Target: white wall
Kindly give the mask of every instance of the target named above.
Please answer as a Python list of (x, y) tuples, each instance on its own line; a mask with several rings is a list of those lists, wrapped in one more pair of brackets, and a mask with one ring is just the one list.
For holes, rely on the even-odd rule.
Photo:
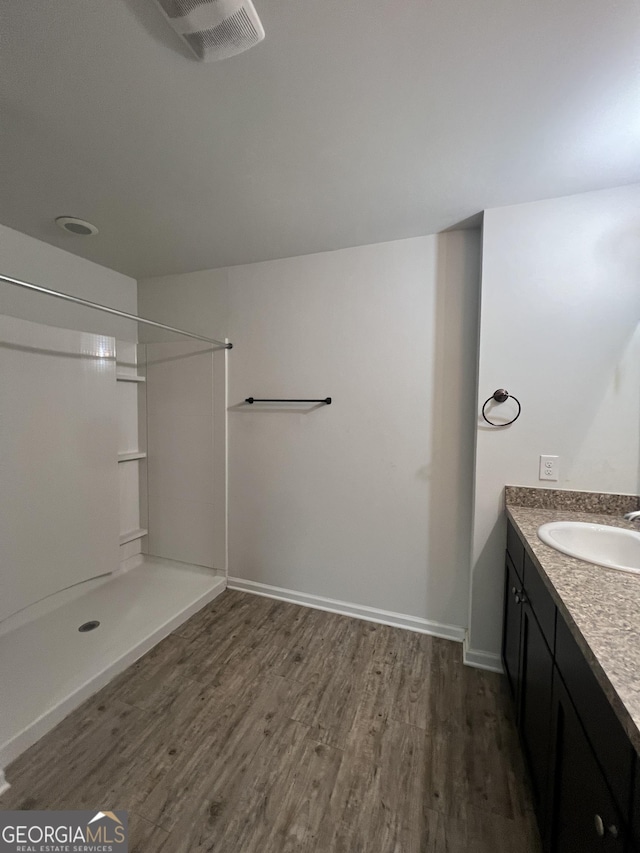
[[(199, 334), (219, 340), (224, 340), (229, 331), (229, 268), (221, 268), (185, 274), (142, 279), (138, 281), (138, 307), (140, 315)], [(158, 340), (157, 332), (150, 327), (142, 333), (142, 340)]]
[[(137, 285), (134, 279), (116, 272), (4, 226), (0, 225), (0, 273), (106, 305), (131, 313), (137, 313)], [(0, 313), (52, 326), (109, 335), (118, 338), (118, 360), (130, 361), (134, 346), (123, 345), (123, 341), (136, 341), (138, 336), (137, 323), (117, 318), (40, 294), (26, 291), (0, 281)], [(120, 488), (121, 533), (134, 525), (130, 518), (139, 517), (139, 490), (135, 468), (120, 465), (118, 475), (121, 481)], [(125, 441), (125, 436), (137, 434), (137, 389), (118, 387), (117, 414), (120, 419), (120, 450), (131, 449), (127, 444), (138, 442), (133, 439)], [(138, 551), (140, 543), (136, 542), (120, 548), (123, 559)], [(2, 438), (0, 434), (0, 453), (3, 449)], [(77, 238), (69, 237), (70, 244)]]
[(148, 551), (153, 555), (224, 571), (226, 567), (226, 468), (224, 352), (214, 351), (207, 343), (192, 342), (152, 343), (146, 345), (147, 382), (148, 490)]
[[(36, 574), (24, 578), (25, 584), (33, 584), (45, 594), (64, 585), (75, 564), (82, 567), (78, 576), (91, 576), (117, 568), (118, 537), (117, 450), (116, 442), (118, 417), (115, 378), (111, 375), (108, 394), (105, 386), (98, 396), (103, 408), (92, 432), (76, 426), (59, 432), (60, 440), (34, 436), (24, 448), (21, 479), (24, 497), (26, 489), (35, 488), (30, 500), (35, 511), (40, 506), (40, 521), (23, 516), (36, 531), (36, 540), (48, 541), (51, 560), (49, 584), (38, 581), (36, 561), (30, 560)], [(132, 279), (8, 228), (0, 225), (0, 273), (135, 313), (137, 306), (136, 282)], [(76, 306), (0, 283), (0, 313), (43, 324), (137, 340), (137, 324), (116, 319)], [(74, 487), (62, 504), (50, 504), (47, 511), (42, 504), (48, 492), (41, 476), (42, 466), (26, 464), (39, 458), (37, 446), (47, 450), (54, 485), (58, 490), (88, 474), (100, 481), (109, 499), (98, 508), (91, 506), (93, 491)], [(54, 367), (53, 355), (43, 365), (42, 372), (28, 373), (28, 364), (24, 364), (21, 394), (26, 396), (18, 398), (16, 385), (5, 398), (30, 402), (36, 408), (49, 396), (54, 385), (47, 381), (39, 385)], [(96, 415), (89, 405), (74, 409), (69, 398), (67, 405), (49, 413), (48, 418), (75, 417), (74, 425)], [(95, 383), (68, 384), (68, 376), (50, 400), (62, 399), (74, 390), (89, 395)], [(0, 454), (10, 460), (15, 456), (16, 446), (5, 429), (0, 435)], [(74, 467), (73, 460), (95, 445), (102, 468), (91, 456), (88, 467)], [(82, 511), (73, 505), (74, 495), (92, 515), (93, 521), (78, 526)], [(89, 536), (100, 533), (100, 544), (93, 558), (88, 560)], [(19, 546), (5, 564), (14, 567), (25, 550)], [(40, 341), (57, 339), (54, 330), (41, 329)], [(5, 349), (3, 381), (10, 381), (8, 350)], [(65, 525), (77, 531), (77, 535), (60, 537)], [(51, 530), (45, 518), (57, 522)], [(59, 453), (51, 455), (53, 444), (58, 446)], [(113, 429), (113, 443), (106, 438)], [(91, 338), (87, 336), (82, 338), (87, 346)], [(55, 548), (50, 542), (51, 535), (56, 539)], [(71, 369), (71, 359), (63, 362)]]
[(503, 486), (509, 484), (539, 487), (538, 458), (540, 454), (560, 455), (560, 482), (547, 485), (561, 488), (632, 493), (638, 492), (640, 451), (640, 185), (485, 211), (484, 219), (478, 408), (498, 387), (505, 387), (521, 400), (522, 416), (512, 427), (495, 431), (478, 418), (475, 484), (475, 503), (469, 648), (478, 661), (497, 665), (500, 642), (504, 548)]
[[(227, 481), (226, 350), (210, 353), (208, 366), (204, 364), (205, 355), (152, 366), (147, 387), (150, 409), (148, 421), (149, 446), (149, 527), (152, 532), (150, 547), (153, 554), (224, 571), (227, 567)], [(228, 331), (228, 271), (221, 269), (155, 279), (139, 283), (139, 311), (143, 316), (223, 341)], [(147, 343), (149, 360), (154, 361), (159, 353), (186, 348), (187, 352), (200, 350), (196, 341), (186, 345), (173, 335), (147, 327), (141, 329), (141, 339)], [(179, 384), (189, 415), (187, 419), (166, 398), (174, 393)]]
[[(228, 335), (235, 345), (229, 356), (229, 574), (251, 582), (395, 612), (461, 629), (467, 620), (475, 379), (479, 237), (476, 232), (458, 232), (282, 260), (139, 282), (139, 309), (144, 315), (219, 337)], [(242, 405), (250, 397), (333, 397), (333, 405), (306, 411), (269, 411)]]
[(117, 434), (115, 342), (111, 337), (61, 329), (0, 315), (0, 468), (2, 485), (0, 496), (0, 620), (57, 591), (116, 570), (118, 562), (118, 509)]
[[(137, 306), (137, 287), (134, 279), (40, 241), (0, 224), (0, 273), (136, 314)], [(0, 282), (0, 313), (55, 326), (111, 335), (128, 340), (137, 340), (136, 324), (39, 294), (34, 294)]]

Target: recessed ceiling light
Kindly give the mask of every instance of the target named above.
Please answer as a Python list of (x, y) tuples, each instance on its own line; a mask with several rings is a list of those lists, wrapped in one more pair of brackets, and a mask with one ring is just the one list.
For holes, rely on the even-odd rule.
[(65, 216), (61, 216), (54, 219), (60, 228), (71, 234), (79, 236), (89, 236), (98, 234), (98, 228), (92, 224), (84, 220), (75, 217)]

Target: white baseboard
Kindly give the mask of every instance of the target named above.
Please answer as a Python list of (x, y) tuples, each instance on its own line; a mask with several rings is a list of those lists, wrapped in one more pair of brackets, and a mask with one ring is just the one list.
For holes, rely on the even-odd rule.
[(228, 588), (279, 600), (286, 601), (308, 607), (348, 616), (430, 635), (458, 642), (463, 642), (466, 630), (461, 626), (449, 625), (413, 616), (309, 594), (234, 577), (228, 577)]
[(12, 786), (7, 782), (4, 770), (0, 770), (0, 795), (4, 794)]
[(463, 661), (465, 665), (476, 668), (499, 673), (504, 673), (500, 655), (484, 651), (469, 648), (467, 637), (465, 637), (463, 643)]

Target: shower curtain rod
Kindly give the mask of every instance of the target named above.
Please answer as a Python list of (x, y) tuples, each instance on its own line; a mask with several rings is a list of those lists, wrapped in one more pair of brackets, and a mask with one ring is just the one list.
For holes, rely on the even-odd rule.
[(0, 282), (5, 282), (25, 289), (42, 293), (57, 298), (120, 317), (175, 333), (194, 339), (213, 344), (220, 348), (231, 349), (234, 344), (223, 342), (190, 332), (158, 322), (150, 320), (78, 297), (73, 296), (64, 293), (0, 274)]

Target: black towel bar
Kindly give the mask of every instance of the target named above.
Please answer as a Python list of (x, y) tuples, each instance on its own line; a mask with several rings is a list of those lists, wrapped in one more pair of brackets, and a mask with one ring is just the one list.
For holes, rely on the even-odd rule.
[(332, 402), (332, 398), (328, 397), (321, 399), (276, 399), (278, 398), (271, 399), (250, 397), (245, 399), (245, 403), (251, 404), (263, 402), (290, 403), (323, 403), (329, 406)]

